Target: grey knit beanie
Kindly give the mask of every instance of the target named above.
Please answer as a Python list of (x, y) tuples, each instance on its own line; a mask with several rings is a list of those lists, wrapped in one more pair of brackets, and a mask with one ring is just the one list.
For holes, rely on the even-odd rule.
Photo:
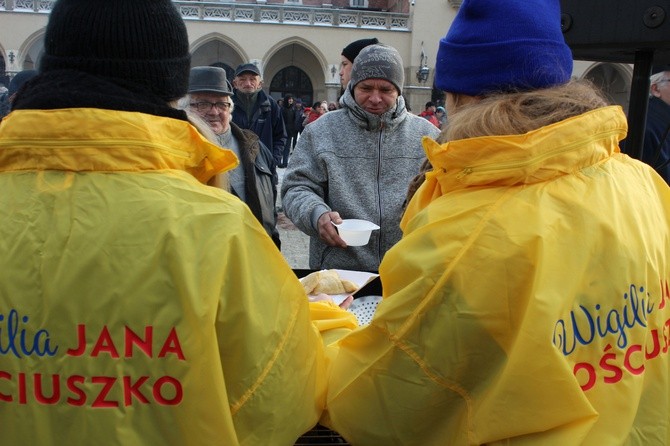
[(352, 90), (359, 82), (369, 79), (382, 79), (391, 82), (398, 89), (398, 94), (402, 94), (404, 83), (404, 68), (402, 59), (398, 51), (394, 48), (390, 46), (382, 44), (376, 44), (363, 48), (353, 63), (351, 74), (350, 87)]

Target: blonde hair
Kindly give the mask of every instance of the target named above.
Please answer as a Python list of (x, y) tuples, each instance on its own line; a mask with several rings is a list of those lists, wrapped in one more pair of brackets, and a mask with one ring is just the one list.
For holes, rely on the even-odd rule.
[[(217, 136), (204, 119), (194, 112), (186, 105), (186, 108), (183, 108), (188, 118), (190, 124), (206, 139), (214, 144), (218, 144)], [(210, 186), (218, 187), (230, 192), (230, 185), (228, 175), (227, 173), (221, 173), (212, 177), (206, 184)], [(182, 104), (180, 100), (180, 109)]]
[(483, 136), (522, 134), (607, 105), (606, 99), (588, 80), (578, 80), (554, 87), (525, 92), (497, 93), (459, 107), (449, 117), (445, 128), (438, 139), (442, 143), (448, 141)]

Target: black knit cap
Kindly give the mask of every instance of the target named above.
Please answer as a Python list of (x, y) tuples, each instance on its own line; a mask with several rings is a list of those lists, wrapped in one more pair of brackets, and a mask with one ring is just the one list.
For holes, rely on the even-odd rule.
[(361, 39), (353, 42), (348, 45), (343, 49), (341, 54), (353, 63), (355, 59), (363, 48), (374, 44), (378, 44), (379, 42), (377, 38), (371, 38), (369, 39)]
[(45, 37), (45, 52), (38, 66), (41, 72), (63, 69), (82, 71), (93, 75), (132, 83), (144, 88), (167, 101), (179, 98), (186, 94), (189, 80), (190, 58), (188, 38), (185, 25), (178, 11), (170, 0), (58, 0), (50, 15)]

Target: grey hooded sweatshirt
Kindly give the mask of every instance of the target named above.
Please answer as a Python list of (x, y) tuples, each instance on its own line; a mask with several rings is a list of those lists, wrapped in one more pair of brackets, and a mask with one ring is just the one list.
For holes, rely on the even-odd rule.
[[(341, 99), (342, 108), (325, 114), (305, 128), (297, 144), (284, 177), (281, 190), (283, 208), (286, 215), (300, 230), (310, 236), (309, 265), (311, 269), (328, 269), (333, 268), (376, 272), (383, 256), (402, 236), (399, 224), (402, 213), (402, 206), (410, 182), (417, 173), (425, 156), (421, 141), (423, 136), (437, 137), (439, 130), (426, 119), (407, 113), (403, 97), (399, 96), (395, 107), (381, 116), (368, 113), (359, 106), (347, 88)], [(317, 224), (318, 218), (327, 211), (337, 211), (343, 219), (355, 218), (375, 222), (381, 229), (373, 232), (370, 241), (366, 246), (341, 248), (328, 246), (319, 238)]]

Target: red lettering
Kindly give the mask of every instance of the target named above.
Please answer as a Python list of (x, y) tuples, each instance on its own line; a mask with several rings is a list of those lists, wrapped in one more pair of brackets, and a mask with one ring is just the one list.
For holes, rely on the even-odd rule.
[(91, 357), (97, 357), (100, 353), (104, 352), (109, 354), (113, 358), (119, 358), (119, 355), (109, 332), (108, 328), (104, 326), (96, 343), (91, 353)]
[(18, 377), (19, 385), (19, 404), (26, 404), (27, 402), (26, 387), (26, 378), (24, 373), (19, 373)]
[(640, 345), (632, 345), (626, 352), (624, 360), (624, 366), (631, 374), (635, 375), (639, 375), (643, 373), (645, 369), (644, 364), (637, 368), (632, 366), (630, 359), (633, 353), (637, 352), (641, 352), (642, 348)]
[(152, 358), (152, 348), (153, 332), (152, 327), (145, 327), (144, 339), (141, 338), (128, 327), (126, 325), (125, 330), (125, 357), (129, 358), (133, 356), (133, 345), (137, 346), (142, 351), (150, 358)]
[(138, 399), (141, 403), (145, 404), (149, 403), (148, 399), (141, 393), (140, 388), (149, 378), (145, 376), (141, 377), (137, 380), (135, 384), (132, 384), (131, 377), (124, 376), (123, 380), (124, 384), (124, 402), (125, 406), (130, 406), (132, 403), (132, 398), (133, 396)]
[(80, 356), (84, 354), (86, 346), (86, 338), (85, 334), (86, 326), (80, 323), (77, 328), (77, 335), (78, 343), (76, 349), (68, 349), (66, 354), (70, 356)]
[[(0, 401), (10, 402), (13, 401), (13, 396), (1, 393), (0, 394)], [(12, 375), (7, 372), (1, 371), (0, 372), (0, 379), (12, 380)]]
[(163, 358), (169, 353), (175, 354), (179, 360), (186, 360), (182, 350), (177, 333), (175, 328), (173, 327), (170, 332), (158, 356), (159, 358)]
[[(604, 383), (614, 383), (618, 382), (622, 379), (623, 375), (623, 371), (619, 367), (609, 361), (615, 362), (616, 358), (616, 353), (605, 353), (601, 359), (599, 363), (600, 366), (603, 370), (612, 372), (613, 374), (609, 376), (604, 376)], [(605, 351), (606, 352), (612, 348), (610, 344), (606, 346)]]
[(662, 291), (661, 301), (659, 305), (659, 310), (665, 308), (666, 302), (670, 297), (670, 291), (668, 283), (668, 281), (661, 281), (661, 293)]
[[(153, 358), (153, 327), (149, 326), (144, 328), (144, 335), (142, 336), (135, 332), (130, 327), (124, 326), (124, 357), (129, 358), (133, 357), (136, 348), (150, 358)], [(104, 325), (90, 353), (91, 357), (97, 357), (104, 353), (108, 354), (112, 358), (116, 359), (120, 358), (119, 352), (111, 335), (108, 327)], [(158, 357), (163, 358), (170, 354), (174, 355), (181, 360), (186, 360), (175, 328), (173, 326), (164, 342)], [(82, 324), (77, 326), (77, 347), (66, 350), (66, 354), (70, 356), (83, 356), (86, 352), (87, 345), (86, 338), (86, 326)]]
[(86, 395), (84, 391), (77, 384), (85, 384), (85, 377), (78, 375), (72, 375), (67, 379), (66, 384), (68, 389), (79, 398), (75, 398), (69, 397), (67, 399), (68, 404), (75, 406), (83, 406), (86, 402)]
[(94, 384), (102, 384), (103, 387), (97, 397), (93, 402), (92, 407), (97, 408), (115, 408), (119, 406), (119, 404), (117, 401), (107, 400), (105, 399), (110, 392), (116, 381), (115, 377), (94, 376), (91, 380)]
[(587, 363), (576, 363), (573, 369), (573, 374), (576, 378), (579, 370), (584, 370), (588, 375), (588, 380), (584, 385), (580, 385), (581, 389), (585, 392), (593, 388), (596, 382), (596, 375), (595, 368), (591, 365)]
[(35, 399), (39, 402), (43, 404), (54, 404), (58, 402), (60, 398), (60, 377), (56, 374), (51, 376), (52, 384), (52, 395), (48, 397), (44, 395), (42, 383), (42, 374), (37, 373), (33, 377), (33, 381), (35, 389)]
[(667, 320), (663, 326), (663, 333), (664, 343), (663, 350), (662, 348), (663, 353), (667, 353), (670, 343), (670, 319), (668, 320)]
[(646, 347), (645, 350), (645, 358), (648, 360), (652, 359), (656, 357), (660, 354), (660, 345), (659, 334), (657, 329), (652, 329), (651, 334), (653, 342), (653, 349), (651, 353), (646, 350)]
[[(107, 408), (116, 409), (120, 407), (120, 403), (112, 397), (119, 392), (123, 393), (125, 407), (142, 404), (158, 404), (166, 406), (177, 405), (183, 401), (184, 393), (181, 383), (175, 378), (168, 376), (163, 376), (151, 384), (151, 376), (142, 376), (136, 379), (129, 376), (118, 377), (104, 376), (94, 376), (89, 379), (81, 375), (72, 375), (66, 379), (57, 374), (50, 375), (18, 373), (17, 378), (16, 395), (0, 393), (0, 402), (12, 403), (16, 400), (20, 404), (35, 404), (54, 405), (63, 403), (72, 406), (82, 407), (92, 400), (91, 408)], [(0, 371), (0, 381), (12, 381), (13, 375), (4, 371)], [(96, 388), (99, 384), (97, 397), (93, 398)], [(66, 393), (61, 390), (61, 383), (66, 387)], [(33, 387), (26, 386), (30, 379)]]
[[(157, 380), (153, 387), (153, 394), (154, 398), (159, 404), (164, 405), (176, 405), (180, 404), (183, 399), (183, 390), (180, 382), (176, 379), (172, 377), (167, 376), (163, 376)], [(174, 389), (174, 396), (171, 400), (165, 397), (162, 390), (163, 386), (170, 384)]]

